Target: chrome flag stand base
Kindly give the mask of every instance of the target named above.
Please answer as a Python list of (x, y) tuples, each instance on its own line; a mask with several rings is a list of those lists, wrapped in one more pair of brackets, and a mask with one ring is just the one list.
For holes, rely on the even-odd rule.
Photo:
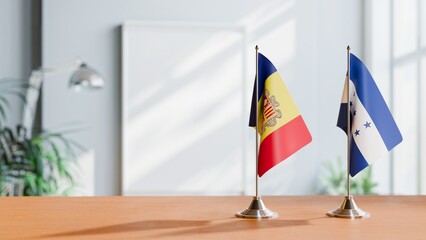
[(327, 215), (331, 217), (348, 218), (354, 219), (357, 218), (367, 218), (371, 215), (369, 213), (364, 211), (357, 207), (352, 195), (348, 195), (350, 196), (345, 196), (345, 198), (340, 208), (338, 208), (334, 210), (328, 212)]
[(275, 218), (279, 215), (277, 213), (272, 211), (267, 208), (266, 207), (262, 200), (260, 196), (256, 197), (253, 197), (253, 199), (249, 207), (246, 209), (237, 213), (236, 214), (237, 217), (244, 218), (254, 218), (258, 219), (265, 218)]

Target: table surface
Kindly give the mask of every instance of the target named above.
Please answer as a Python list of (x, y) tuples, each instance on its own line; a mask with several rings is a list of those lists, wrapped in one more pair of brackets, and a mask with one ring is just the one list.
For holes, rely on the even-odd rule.
[(252, 197), (186, 197), (13, 197), (0, 197), (0, 239), (150, 239), (155, 238), (168, 239), (326, 239), (426, 239), (426, 196), (356, 196), (355, 199), (359, 207), (371, 213), (371, 218), (353, 220), (327, 217), (324, 213), (340, 206), (343, 196), (275, 196), (262, 198), (269, 209), (279, 212), (278, 218), (267, 220), (254, 220), (235, 218), (234, 213), (247, 207), (251, 201)]

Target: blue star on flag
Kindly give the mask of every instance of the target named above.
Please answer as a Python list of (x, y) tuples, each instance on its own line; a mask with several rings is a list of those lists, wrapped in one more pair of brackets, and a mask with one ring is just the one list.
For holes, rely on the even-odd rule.
[(365, 128), (367, 128), (371, 127), (370, 124), (371, 126), (371, 122), (366, 121), (365, 125), (364, 123)]
[(358, 136), (360, 131), (360, 130), (357, 129), (354, 134), (356, 135), (354, 136)]

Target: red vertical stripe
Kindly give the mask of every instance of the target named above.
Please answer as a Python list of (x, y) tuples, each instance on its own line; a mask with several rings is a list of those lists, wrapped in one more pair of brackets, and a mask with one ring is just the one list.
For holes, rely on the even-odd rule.
[(282, 126), (273, 132), (269, 135), (261, 142), (259, 152), (259, 164), (258, 172), (259, 176), (261, 176), (277, 164), (284, 160), (307, 144), (311, 142), (312, 138), (301, 115), (300, 115), (295, 118), (286, 124)]

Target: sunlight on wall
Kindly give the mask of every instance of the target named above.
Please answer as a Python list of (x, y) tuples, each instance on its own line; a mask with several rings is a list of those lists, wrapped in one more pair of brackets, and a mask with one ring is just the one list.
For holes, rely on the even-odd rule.
[[(232, 194), (250, 193), (254, 190), (253, 185), (254, 153), (251, 145), (254, 141), (254, 135), (246, 125), (254, 75), (255, 64), (253, 46), (259, 44), (262, 52), (270, 58), (278, 68), (286, 69), (281, 74), (289, 81), (295, 78), (295, 71), (290, 62), (294, 56), (296, 47), (295, 36), (296, 21), (293, 16), (294, 1), (274, 1), (261, 5), (235, 25), (191, 23), (182, 25), (174, 23), (158, 26), (146, 24), (138, 32), (130, 28), (126, 29), (135, 39), (128, 38), (124, 43), (131, 46), (131, 51), (126, 51), (124, 58), (139, 60), (126, 62), (129, 79), (128, 90), (128, 124), (126, 128), (126, 157), (123, 170), (124, 174), (123, 194), (221, 194), (225, 193)], [(265, 182), (264, 189), (270, 192), (277, 188), (273, 177)], [(288, 178), (292, 178), (292, 173), (287, 173)]]
[[(177, 64), (172, 71), (172, 78), (176, 79), (185, 77), (191, 74), (195, 70), (210, 62), (214, 59), (217, 59), (219, 54), (223, 52), (229, 51), (233, 52), (237, 49), (243, 47), (241, 33), (220, 32), (218, 33), (214, 33), (198, 46), (194, 46), (190, 51), (186, 57), (179, 62)], [(220, 30), (227, 27), (218, 25), (220, 26), (216, 27)], [(214, 68), (216, 66), (210, 66)], [(223, 59), (225, 61), (227, 60)]]
[[(283, 80), (287, 86), (297, 79), (294, 66), (294, 53), (296, 49), (295, 43), (296, 35), (296, 19), (290, 19), (270, 29), (267, 22), (263, 23), (267, 25), (258, 25), (259, 29), (252, 29), (252, 34), (255, 39), (249, 46), (259, 44), (261, 52), (271, 60), (278, 70)], [(295, 171), (290, 171), (287, 169), (293, 169), (301, 163), (295, 162), (301, 157), (300, 156), (291, 156), (282, 163), (270, 170), (262, 179), (262, 184), (260, 185), (262, 192), (270, 194), (278, 194), (286, 191), (293, 187), (290, 185), (283, 185), (282, 183), (286, 181), (291, 181), (298, 173)], [(254, 194), (254, 189), (255, 177), (253, 174), (254, 164), (246, 164), (250, 168), (246, 170), (250, 175), (249, 176), (247, 191), (248, 194)], [(254, 151), (250, 151), (247, 159), (251, 163), (255, 162), (255, 155)], [(251, 142), (247, 144), (254, 143), (254, 133), (250, 131)], [(252, 61), (248, 68), (251, 69), (255, 69), (254, 61)], [(254, 35), (257, 31), (263, 31), (263, 33), (258, 36)], [(270, 18), (269, 21), (274, 22), (278, 20)], [(290, 87), (290, 91), (293, 96), (292, 88)], [(274, 15), (279, 18), (280, 18), (280, 15)], [(282, 14), (287, 14), (286, 12), (282, 12)], [(279, 174), (285, 172), (285, 174)]]
[(418, 114), (417, 107), (419, 103), (417, 101), (417, 67), (415, 63), (410, 63), (396, 68), (395, 70), (394, 83), (394, 89), (398, 89), (394, 93), (394, 109), (393, 114), (403, 137), (403, 142), (398, 147), (394, 149), (395, 173), (395, 184), (394, 188), (395, 194), (416, 194), (417, 190), (417, 171), (412, 171), (417, 168), (418, 150), (418, 131), (416, 130), (418, 118)]
[(79, 196), (83, 195), (84, 196), (94, 196), (95, 194), (95, 153), (93, 149), (88, 149), (77, 157), (78, 168), (76, 169), (77, 177), (78, 181), (76, 182), (76, 186), (73, 190), (72, 195)]
[(425, 37), (420, 28), (425, 28), (425, 14), (426, 8), (423, 0), (394, 1), (382, 0), (367, 3), (369, 13), (366, 20), (371, 23), (367, 29), (367, 45), (368, 59), (373, 63), (371, 70), (378, 81), (378, 85), (383, 87), (383, 94), (390, 107), (404, 139), (392, 152), (389, 160), (385, 160), (373, 166), (373, 176), (379, 184), (379, 194), (424, 194), (426, 187), (426, 169), (424, 165), (424, 147), (426, 134), (422, 125), (425, 118), (426, 104), (423, 94), (426, 90), (426, 86), (423, 83), (425, 68), (422, 64), (422, 58), (426, 52), (421, 47)]
[[(128, 123), (126, 128), (127, 142), (126, 146), (128, 157), (124, 165), (125, 178), (123, 193), (129, 194), (237, 194), (242, 192), (242, 147), (241, 143), (242, 123), (242, 78), (243, 74), (242, 41), (243, 36), (240, 31), (206, 30), (198, 27), (181, 25), (176, 27), (172, 26), (147, 32), (144, 26), (132, 28), (140, 31), (128, 36), (126, 44), (132, 49), (124, 54), (129, 59), (128, 100), (130, 104)], [(168, 55), (167, 49), (174, 49), (171, 57), (158, 54), (146, 55), (150, 58), (143, 58), (145, 47), (151, 48), (152, 42)], [(145, 95), (146, 88), (151, 98), (142, 99), (140, 95)], [(161, 84), (162, 88), (148, 87), (153, 84)], [(175, 41), (165, 42), (160, 40), (171, 38)], [(144, 48), (139, 48), (143, 42)]]
[(416, 4), (417, 0), (406, 0), (402, 1), (394, 1), (394, 22), (395, 26), (394, 37), (395, 41), (394, 48), (394, 57), (397, 58), (409, 53), (411, 53), (416, 50), (417, 46), (417, 15)]
[[(70, 59), (80, 52), (103, 73), (108, 84), (99, 94), (73, 97), (56, 83), (66, 85), (66, 81), (52, 81), (45, 86), (47, 90), (43, 96), (43, 121), (46, 127), (63, 122), (64, 118), (81, 120), (93, 127), (94, 131), (77, 135), (76, 140), (96, 150), (96, 195), (127, 194), (251, 194), (254, 190), (254, 131), (246, 126), (255, 72), (254, 46), (258, 44), (261, 50), (276, 66), (295, 100), (313, 136), (313, 142), (262, 177), (261, 188), (262, 194), (314, 194), (322, 162), (344, 153), (343, 135), (335, 126), (345, 68), (345, 49), (348, 43), (361, 52), (363, 48), (363, 1), (317, 0), (274, 0), (198, 1), (190, 0), (176, 1), (166, 0), (161, 2), (142, 0), (105, 1), (104, 7), (110, 11), (98, 11), (95, 20), (90, 17), (99, 6), (98, 1), (46, 1), (43, 7), (43, 62), (50, 65)], [(129, 34), (136, 34), (141, 41), (132, 42), (132, 48), (125, 49), (126, 39), (120, 39), (123, 21), (137, 20), (146, 23), (141, 35), (129, 29)], [(204, 26), (211, 31), (200, 31), (198, 26)], [(77, 41), (76, 36), (87, 36), (83, 41)], [(131, 73), (131, 84), (125, 85)], [(178, 27), (189, 22), (191, 26)], [(81, 14), (75, 19), (75, 11)]]
[(276, 22), (276, 19), (280, 19), (283, 15), (287, 15), (292, 8), (294, 8), (294, 0), (290, 0), (288, 1), (274, 1), (264, 2), (257, 7), (256, 10), (248, 14), (248, 16), (242, 19), (239, 23), (247, 27), (248, 31), (253, 32), (260, 29), (266, 27), (270, 29), (271, 23), (276, 23), (272, 25), (279, 25), (281, 24)]

